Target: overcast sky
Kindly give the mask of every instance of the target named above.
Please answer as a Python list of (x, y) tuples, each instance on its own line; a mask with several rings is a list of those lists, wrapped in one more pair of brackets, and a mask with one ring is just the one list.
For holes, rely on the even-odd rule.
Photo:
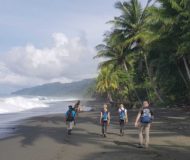
[[(95, 77), (97, 73), (97, 67), (98, 61), (92, 59), (96, 53), (94, 47), (102, 41), (104, 32), (110, 29), (111, 25), (105, 24), (115, 16), (117, 16), (121, 13), (113, 7), (117, 0), (0, 0), (0, 79), (0, 93), (7, 92), (20, 88), (33, 86), (45, 83), (60, 81), (61, 82), (68, 82)], [(147, 0), (140, 0), (144, 5)]]

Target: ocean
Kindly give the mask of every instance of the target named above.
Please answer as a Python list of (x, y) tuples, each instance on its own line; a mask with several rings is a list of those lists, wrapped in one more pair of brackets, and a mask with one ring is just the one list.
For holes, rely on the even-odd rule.
[[(75, 98), (66, 98), (68, 99), (61, 97), (52, 97), (32, 96), (4, 96), (0, 97), (0, 139), (10, 136), (14, 134), (15, 126), (19, 124), (23, 119), (39, 116), (53, 114), (59, 114), (63, 113), (63, 114), (67, 111), (68, 107), (68, 105), (73, 105), (76, 100)], [(88, 111), (92, 108), (86, 106), (82, 106), (84, 111)]]

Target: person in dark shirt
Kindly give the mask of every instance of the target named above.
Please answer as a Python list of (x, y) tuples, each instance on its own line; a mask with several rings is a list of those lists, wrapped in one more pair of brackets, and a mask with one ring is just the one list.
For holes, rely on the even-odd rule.
[[(135, 127), (139, 127), (139, 142), (140, 140), (139, 148), (142, 148), (143, 146), (143, 142), (145, 142), (144, 146), (146, 147), (144, 148), (148, 148), (149, 146), (149, 140), (150, 128), (153, 118), (153, 113), (149, 106), (149, 105), (148, 101), (144, 101), (143, 104), (142, 108), (140, 109), (136, 118), (135, 125)], [(143, 134), (144, 132), (145, 134), (145, 139), (144, 141)]]

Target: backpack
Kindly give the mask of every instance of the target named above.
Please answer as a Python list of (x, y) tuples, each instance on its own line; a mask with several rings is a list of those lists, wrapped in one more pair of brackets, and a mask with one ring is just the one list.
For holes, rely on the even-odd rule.
[(143, 123), (151, 123), (152, 119), (151, 112), (149, 108), (143, 108), (141, 113), (140, 122)]
[(126, 116), (125, 111), (126, 110), (122, 110), (119, 112), (119, 116), (120, 120), (124, 120)]
[(67, 117), (66, 121), (74, 121), (75, 116), (73, 112), (75, 112), (73, 110), (69, 110), (67, 113)]
[(104, 121), (108, 121), (108, 112), (106, 112), (102, 111), (102, 120)]

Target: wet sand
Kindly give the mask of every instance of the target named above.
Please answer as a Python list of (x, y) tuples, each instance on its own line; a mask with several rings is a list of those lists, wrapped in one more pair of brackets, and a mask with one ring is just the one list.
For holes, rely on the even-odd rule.
[(75, 127), (71, 136), (66, 134), (66, 124), (65, 126), (63, 115), (61, 114), (52, 115), (37, 117), (25, 120), (23, 123), (16, 127), (14, 136), (0, 140), (0, 160), (138, 160), (142, 159), (151, 160), (190, 160), (190, 112), (179, 109), (155, 109), (155, 120), (151, 128), (150, 147), (147, 149), (141, 149), (137, 148), (138, 140), (138, 133), (137, 128), (134, 128), (134, 120), (138, 110), (129, 110), (129, 123), (126, 127), (124, 138), (119, 136), (119, 129), (117, 117), (117, 113), (113, 110), (111, 113), (112, 117), (111, 124), (108, 130), (107, 138), (103, 138), (101, 135), (101, 129), (99, 125), (99, 114), (100, 108), (95, 106), (94, 107), (94, 111), (80, 113), (79, 116), (77, 126)]

